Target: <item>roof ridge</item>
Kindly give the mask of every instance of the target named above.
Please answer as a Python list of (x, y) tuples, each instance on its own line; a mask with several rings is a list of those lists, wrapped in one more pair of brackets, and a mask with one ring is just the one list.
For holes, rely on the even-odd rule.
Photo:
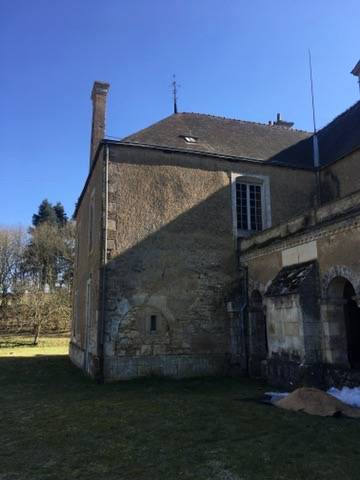
[(333, 123), (337, 121), (342, 117), (346, 116), (349, 112), (359, 106), (360, 106), (360, 100), (357, 101), (345, 110), (336, 116), (324, 126), (323, 127), (319, 129), (317, 133), (319, 133), (326, 129), (327, 128)]
[(289, 128), (284, 126), (271, 124), (272, 125), (264, 123), (233, 118), (210, 114), (195, 112), (179, 112), (178, 115), (184, 114), (187, 115), (196, 115), (203, 116), (225, 120), (235, 121), (240, 123), (251, 124), (260, 126), (265, 127), (273, 127), (277, 129), (281, 129), (287, 131), (295, 131), (312, 135), (312, 132), (305, 130), (293, 128)]

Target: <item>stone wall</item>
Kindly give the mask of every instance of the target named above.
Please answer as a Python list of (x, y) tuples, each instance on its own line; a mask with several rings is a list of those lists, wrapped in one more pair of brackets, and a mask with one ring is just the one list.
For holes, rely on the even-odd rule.
[(321, 174), (321, 196), (324, 203), (338, 199), (346, 196), (357, 191), (359, 187), (358, 182), (358, 177), (356, 174), (360, 159), (360, 151), (359, 149), (334, 163), (322, 169)]
[(147, 376), (165, 376), (177, 378), (195, 377), (212, 375), (225, 375), (227, 373), (227, 363), (224, 355), (204, 354), (183, 355), (169, 354), (163, 355), (150, 355), (118, 356), (106, 357), (104, 374), (107, 381), (120, 380), (124, 380)]
[[(360, 194), (358, 192), (308, 213), (311, 220), (306, 228), (305, 215), (293, 219), (279, 226), (245, 240), (241, 243), (240, 263), (248, 268), (250, 289), (255, 288), (264, 293), (281, 268), (287, 265), (312, 260), (316, 261), (319, 269), (319, 276), (315, 285), (311, 282), (305, 282), (306, 290), (299, 296), (281, 296), (275, 301), (271, 298), (266, 300), (267, 323), (269, 346), (268, 368), (267, 375), (272, 382), (286, 384), (286, 371), (294, 384), (305, 378), (325, 378), (330, 379), (332, 374), (326, 373), (347, 366), (347, 356), (344, 320), (338, 321), (344, 314), (344, 301), (342, 297), (335, 299), (329, 294), (329, 286), (334, 279), (341, 278), (350, 282), (359, 300), (360, 290), (360, 262), (358, 254), (359, 248), (360, 218)], [(286, 348), (277, 348), (285, 342), (282, 334), (291, 329), (291, 341), (285, 341)], [(348, 370), (350, 376), (354, 377), (353, 373)], [(309, 368), (310, 364), (319, 366)], [(280, 380), (276, 380), (276, 374)]]
[[(76, 216), (76, 249), (73, 292), (73, 315), (71, 333), (71, 343), (75, 345), (70, 351), (70, 358), (77, 364), (80, 355), (73, 359), (72, 354), (79, 349), (86, 353), (82, 356), (84, 363), (82, 367), (87, 370), (89, 374), (94, 374), (94, 364), (92, 357), (97, 357), (98, 345), (98, 327), (100, 304), (100, 271), (102, 248), (102, 236), (104, 165), (104, 151), (101, 149), (87, 182)], [(90, 204), (93, 200), (94, 204), (93, 241), (90, 249)], [(90, 293), (90, 308), (89, 315), (86, 314), (87, 310), (87, 283), (91, 278)]]
[[(108, 258), (106, 273), (106, 290), (105, 371), (107, 377), (133, 376), (135, 372), (155, 369), (158, 373), (188, 375), (190, 358), (194, 363), (194, 372), (212, 374), (219, 371), (219, 357), (225, 364), (230, 348), (230, 324), (226, 305), (236, 294), (238, 279), (236, 256), (236, 239), (233, 233), (231, 182), (231, 172), (270, 175), (271, 201), (274, 223), (308, 206), (313, 177), (311, 172), (300, 171), (296, 182), (290, 170), (245, 162), (241, 164), (191, 155), (113, 146), (110, 150), (109, 185)], [(156, 317), (157, 331), (152, 333), (150, 327), (151, 317)], [(285, 203), (284, 196), (291, 187), (293, 200)], [(209, 363), (209, 356), (216, 358), (215, 365)], [(165, 365), (168, 357), (170, 366)]]
[[(169, 375), (212, 374), (219, 371), (219, 360), (223, 367), (225, 355), (228, 350), (228, 321), (226, 309), (226, 299), (230, 292), (236, 275), (235, 243), (233, 238), (231, 208), (226, 211), (223, 206), (232, 202), (229, 196), (229, 176), (221, 171), (210, 172), (172, 165), (149, 165), (145, 162), (136, 164), (132, 155), (130, 163), (121, 158), (110, 163), (108, 245), (111, 252), (106, 271), (107, 283), (106, 329), (105, 334), (105, 376), (113, 378), (121, 378), (153, 372)], [(151, 331), (151, 317), (156, 319), (156, 330)], [(211, 355), (217, 360), (212, 362)]]

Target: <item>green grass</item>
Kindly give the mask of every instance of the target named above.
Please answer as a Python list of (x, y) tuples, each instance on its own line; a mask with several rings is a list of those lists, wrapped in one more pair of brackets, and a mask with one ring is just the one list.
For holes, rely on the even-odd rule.
[(56, 335), (50, 336), (40, 336), (37, 346), (33, 344), (34, 338), (33, 336), (25, 335), (4, 335), (0, 335), (0, 357), (6, 357), (10, 356), (19, 357), (31, 357), (41, 355), (65, 355), (68, 353), (69, 345), (69, 335), (57, 336)]
[(30, 357), (0, 357), (0, 480), (50, 479), (163, 480), (251, 480), (282, 479), (286, 480), (345, 479), (357, 480), (360, 476), (360, 424), (358, 420), (339, 418), (321, 418), (288, 412), (250, 400), (260, 397), (267, 387), (259, 383), (246, 380), (214, 378), (178, 381), (162, 380), (156, 378), (115, 384), (97, 385), (72, 366), (66, 356)]

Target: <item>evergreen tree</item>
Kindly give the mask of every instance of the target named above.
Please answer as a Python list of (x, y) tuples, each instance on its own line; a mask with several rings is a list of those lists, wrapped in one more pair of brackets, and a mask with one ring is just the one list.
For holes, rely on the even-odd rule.
[(47, 285), (53, 291), (56, 286), (65, 285), (70, 286), (72, 281), (73, 260), (74, 254), (74, 233), (73, 222), (69, 222), (63, 206), (59, 201), (54, 207), (46, 198), (39, 206), (38, 213), (33, 215), (33, 226), (29, 230), (30, 237), (24, 256), (26, 271), (40, 288), (45, 289)]
[(45, 223), (54, 224), (58, 222), (57, 217), (56, 211), (55, 210), (51, 203), (46, 199), (44, 199), (40, 205), (38, 209), (38, 213), (33, 215), (32, 219), (32, 223), (34, 227), (38, 227), (40, 224)]
[(65, 212), (63, 205), (59, 202), (57, 202), (54, 206), (53, 208), (57, 219), (57, 223), (61, 226), (63, 226), (67, 223), (68, 219), (67, 215)]

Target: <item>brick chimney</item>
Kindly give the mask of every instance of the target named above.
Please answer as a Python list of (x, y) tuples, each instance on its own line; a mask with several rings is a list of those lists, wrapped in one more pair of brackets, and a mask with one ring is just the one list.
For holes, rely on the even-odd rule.
[(294, 124), (294, 122), (286, 121), (281, 118), (281, 114), (279, 113), (277, 113), (277, 119), (271, 124), (278, 126), (279, 126), (290, 129)]
[(105, 124), (106, 104), (107, 94), (110, 87), (108, 83), (96, 81), (95, 80), (92, 91), (91, 98), (93, 104), (92, 121), (91, 137), (90, 156), (90, 169), (91, 169), (98, 146), (101, 141), (104, 137), (105, 133)]

